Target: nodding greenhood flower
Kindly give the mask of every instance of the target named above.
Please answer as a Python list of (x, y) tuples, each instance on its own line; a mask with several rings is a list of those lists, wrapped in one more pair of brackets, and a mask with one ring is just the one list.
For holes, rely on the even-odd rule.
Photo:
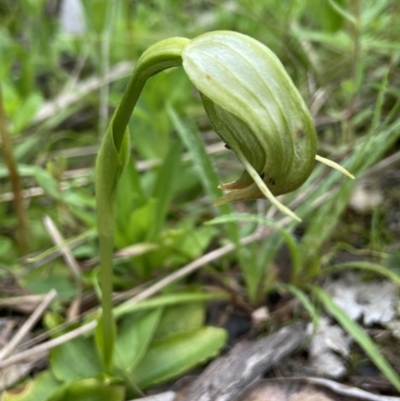
[(280, 209), (293, 217), (297, 217), (280, 203), (275, 196), (287, 193), (296, 189), (304, 183), (312, 171), (316, 157), (317, 141), (313, 120), (301, 96), (279, 60), (272, 51), (259, 42), (245, 35), (228, 31), (218, 31), (202, 35), (190, 41), (182, 51), (183, 68), (196, 88), (200, 91), (205, 109), (216, 131), (244, 164), (245, 170), (237, 181), (219, 185), (222, 189), (230, 191), (215, 202), (217, 206), (229, 202), (262, 198), (266, 197)]
[[(274, 195), (284, 194), (298, 188), (309, 176), (313, 167), (316, 153), (317, 141), (314, 125), (309, 112), (302, 98), (275, 54), (259, 42), (247, 36), (232, 32), (216, 32), (203, 35), (191, 41), (182, 52), (183, 67), (193, 83), (201, 93), (205, 108), (217, 132), (241, 160), (244, 156)], [(254, 182), (247, 170), (238, 181), (221, 185), (223, 189), (235, 191), (218, 200), (219, 205), (230, 201), (263, 198), (263, 193)]]

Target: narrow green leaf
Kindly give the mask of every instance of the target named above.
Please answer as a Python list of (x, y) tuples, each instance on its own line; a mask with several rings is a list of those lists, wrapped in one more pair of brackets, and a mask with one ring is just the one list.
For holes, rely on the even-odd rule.
[(295, 280), (299, 274), (301, 269), (301, 258), (299, 246), (293, 235), (290, 231), (279, 226), (272, 220), (264, 216), (254, 215), (246, 213), (236, 214), (238, 213), (233, 213), (233, 214), (221, 216), (215, 218), (205, 223), (207, 225), (223, 224), (240, 221), (241, 222), (262, 224), (273, 228), (281, 234), (287, 245), (291, 255), (293, 272), (293, 280)]
[(292, 293), (301, 303), (311, 318), (313, 322), (314, 327), (318, 327), (319, 315), (316, 309), (305, 292), (296, 287), (296, 286), (288, 284), (280, 284), (276, 287), (278, 288), (282, 288)]
[(204, 227), (206, 226), (198, 227), (194, 226), (193, 228), (186, 233), (182, 239), (181, 243), (185, 253), (187, 255), (193, 260), (199, 258), (205, 252), (207, 247), (209, 247), (212, 240), (214, 238), (218, 235), (217, 229), (213, 227)]
[(122, 370), (127, 373), (131, 372), (140, 361), (145, 354), (157, 328), (164, 309), (160, 308), (148, 311), (144, 311), (126, 315), (122, 318), (115, 346), (115, 365)]
[[(381, 14), (385, 12), (390, 5), (391, 0), (382, 0), (378, 2), (372, 2), (369, 6), (364, 8), (362, 14), (362, 18), (361, 16), (363, 26), (367, 26), (378, 19), (382, 16)], [(385, 43), (391, 43), (386, 40)], [(369, 39), (367, 42), (369, 46)]]
[(216, 355), (221, 348), (225, 345), (227, 338), (227, 334), (225, 330), (213, 327), (208, 327), (190, 332), (177, 334), (153, 343), (139, 365), (134, 370), (130, 376), (133, 382), (137, 384), (139, 388), (145, 388), (151, 385), (165, 381), (178, 376), (197, 365), (207, 360)]
[[(169, 103), (167, 105), (167, 111), (174, 127), (180, 137), (182, 142), (191, 155), (194, 166), (205, 191), (213, 202), (222, 195), (222, 191), (218, 188), (219, 184), (219, 180), (216, 174), (211, 160), (205, 148), (204, 142), (195, 126), (189, 122), (183, 123), (183, 121)], [(229, 213), (232, 208), (228, 205), (224, 205), (220, 208), (225, 213)]]
[(338, 306), (334, 302), (328, 293), (315, 285), (311, 288), (321, 301), (325, 307), (339, 323), (354, 339), (395, 388), (400, 392), (400, 377), (397, 373), (380, 352), (377, 346), (369, 336), (362, 328), (359, 324), (349, 318), (349, 316)]
[(45, 260), (49, 260), (58, 257), (61, 248), (67, 245), (72, 249), (79, 243), (84, 242), (96, 237), (97, 233), (95, 229), (91, 228), (82, 233), (72, 237), (66, 239), (58, 245), (54, 246), (39, 254), (27, 259), (27, 261), (31, 267), (37, 266), (45, 264)]
[(385, 95), (387, 90), (388, 81), (390, 70), (389, 66), (385, 72), (384, 76), (381, 83), (379, 87), (379, 93), (375, 105), (373, 118), (370, 129), (368, 134), (365, 138), (365, 146), (366, 146), (371, 135), (375, 134), (381, 120), (382, 110), (383, 104), (385, 99)]
[(321, 31), (315, 31), (304, 29), (297, 29), (296, 34), (300, 40), (307, 40), (329, 46), (334, 49), (336, 49), (343, 52), (343, 53), (351, 51), (353, 45), (353, 41), (351, 35), (347, 32), (343, 30), (340, 30), (333, 34), (331, 33), (325, 33)]
[(133, 209), (129, 214), (125, 215), (125, 220), (124, 227), (121, 223), (116, 229), (115, 244), (120, 248), (126, 247), (136, 243), (146, 241), (149, 229), (153, 225), (152, 218), (158, 213), (157, 208), (157, 199), (150, 198), (149, 200), (142, 205)]
[(37, 111), (42, 104), (43, 100), (42, 96), (37, 92), (31, 92), (26, 99), (24, 99), (20, 106), (13, 117), (13, 134), (20, 133), (31, 123), (34, 118)]
[[(187, 122), (185, 124), (170, 104), (167, 104), (167, 111), (175, 129), (178, 133), (182, 142), (190, 153), (196, 171), (204, 189), (208, 197), (214, 202), (221, 197), (222, 192), (219, 188), (219, 180), (210, 157), (206, 150), (204, 142), (201, 137), (201, 134), (194, 124)], [(241, 252), (241, 246), (239, 242), (239, 231), (237, 225), (233, 224), (229, 224), (225, 229), (226, 236), (236, 245), (236, 256), (242, 266), (247, 263), (243, 258), (243, 252)], [(232, 213), (232, 205), (227, 203), (219, 206), (216, 210), (219, 214), (226, 215)]]
[[(37, 170), (44, 170), (40, 167), (27, 165), (20, 163), (18, 166), (18, 174), (22, 177), (35, 177)], [(0, 178), (4, 179), (8, 177), (9, 176), (9, 172), (7, 167), (2, 162), (0, 165)], [(30, 149), (30, 153), (34, 150)]]
[(138, 302), (127, 301), (116, 307), (115, 307), (113, 311), (116, 318), (120, 317), (127, 313), (136, 312), (134, 311), (144, 310), (167, 306), (171, 305), (184, 304), (192, 302), (202, 302), (210, 300), (225, 299), (229, 299), (229, 295), (225, 293), (195, 293), (185, 293), (169, 294), (158, 296), (158, 297)]
[(51, 175), (49, 172), (41, 168), (36, 168), (34, 174), (36, 182), (37, 180), (38, 185), (42, 187), (46, 194), (50, 196), (55, 199), (61, 199), (61, 192), (56, 181)]
[(269, 268), (277, 253), (281, 247), (283, 239), (279, 232), (274, 232), (268, 239), (261, 248), (259, 243), (250, 244), (247, 246), (242, 248), (244, 263), (240, 261), (240, 265), (244, 278), (249, 298), (254, 305), (260, 302), (264, 296), (266, 287), (267, 287), (274, 275), (270, 273)]
[(85, 7), (86, 15), (86, 21), (90, 24), (92, 33), (100, 34), (106, 26), (107, 21), (107, 17), (111, 4), (108, 0), (88, 0), (81, 3)]
[(327, 273), (345, 270), (353, 269), (366, 271), (376, 273), (391, 280), (396, 285), (400, 286), (400, 276), (393, 271), (379, 264), (369, 262), (359, 261), (354, 262), (349, 262), (335, 265), (324, 268), (324, 271)]
[[(312, 219), (309, 219), (309, 225), (306, 233), (302, 238), (302, 259), (306, 261), (311, 261), (317, 257), (322, 245), (331, 235), (336, 226), (338, 219), (348, 205), (349, 200), (354, 183), (349, 180), (341, 185), (339, 190), (318, 209), (318, 213), (312, 215)], [(353, 152), (345, 164), (356, 176), (379, 160), (386, 151), (392, 147), (395, 142), (400, 136), (400, 120), (395, 120), (392, 124), (377, 135), (370, 136), (367, 146), (364, 141), (353, 149)], [(315, 196), (321, 195), (333, 185), (339, 176), (338, 172), (332, 172), (323, 181), (305, 204), (299, 206), (299, 213), (309, 214), (311, 211), (310, 206)]]
[(328, 0), (329, 4), (335, 11), (349, 22), (354, 25), (358, 24), (357, 23), (357, 21), (355, 17), (347, 11), (344, 7), (334, 0)]
[(234, 213), (229, 215), (219, 216), (214, 218), (204, 223), (206, 225), (213, 225), (224, 224), (232, 222), (245, 222), (261, 224), (269, 226), (273, 226), (275, 228), (279, 228), (274, 221), (264, 216), (255, 215), (248, 213)]
[(153, 214), (152, 224), (149, 229), (146, 241), (152, 242), (159, 234), (164, 224), (174, 191), (174, 181), (178, 179), (182, 148), (179, 143), (172, 143), (168, 153), (161, 166), (159, 167), (157, 179), (152, 193), (152, 197), (157, 200), (157, 213)]
[[(341, 15), (336, 12), (326, 1), (321, 2), (320, 0), (307, 0), (309, 1), (303, 2), (307, 13), (310, 17), (314, 21), (322, 27), (322, 31), (335, 32), (339, 30), (343, 27), (344, 19)], [(345, 0), (341, 0), (342, 5)]]
[[(116, 199), (116, 204), (117, 206), (115, 215), (116, 217), (116, 236), (120, 232), (122, 232), (127, 229), (127, 218), (132, 212), (132, 211), (141, 206), (145, 203), (147, 199), (144, 193), (141, 182), (140, 176), (136, 168), (134, 161), (131, 158), (120, 179), (119, 185), (117, 190)], [(132, 245), (132, 242), (128, 243)]]

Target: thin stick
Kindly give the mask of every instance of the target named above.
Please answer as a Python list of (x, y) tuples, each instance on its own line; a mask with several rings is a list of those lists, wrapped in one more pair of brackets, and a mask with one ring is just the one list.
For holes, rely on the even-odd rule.
[(54, 348), (74, 339), (90, 332), (95, 329), (97, 325), (97, 321), (92, 321), (74, 330), (63, 335), (32, 348), (21, 352), (6, 359), (0, 362), (0, 370), (8, 366), (35, 357), (33, 356), (41, 355), (49, 350)]
[(45, 215), (44, 220), (44, 224), (49, 234), (52, 238), (54, 245), (59, 246), (59, 249), (65, 261), (65, 262), (72, 274), (77, 288), (77, 293), (75, 298), (68, 309), (67, 320), (71, 320), (78, 315), (81, 306), (82, 298), (82, 292), (81, 271), (79, 266), (76, 260), (72, 254), (69, 247), (65, 242), (63, 237), (53, 221), (48, 215)]
[(34, 304), (35, 307), (42, 301), (45, 299), (46, 295), (25, 295), (23, 296), (10, 297), (4, 298), (0, 298), (0, 308), (3, 307), (15, 307), (21, 304)]
[(5, 358), (12, 354), (12, 353), (40, 318), (44, 312), (57, 295), (56, 290), (52, 289), (22, 326), (12, 339), (0, 352), (0, 361)]
[(74, 276), (75, 282), (78, 288), (78, 297), (81, 297), (82, 293), (81, 276), (81, 272), (78, 264), (76, 260), (73, 256), (69, 248), (68, 244), (65, 243), (65, 240), (51, 218), (47, 215), (45, 215), (44, 220), (44, 224), (48, 232), (52, 239), (54, 245), (59, 246), (59, 250), (63, 257), (73, 276)]
[[(338, 382), (329, 379), (316, 377), (303, 377), (287, 377), (268, 379), (264, 379), (258, 383), (257, 387), (272, 384), (281, 384), (285, 387), (292, 383), (307, 383), (329, 389), (337, 395), (347, 397), (339, 399), (357, 399), (365, 401), (400, 401), (400, 397), (373, 394), (359, 388), (354, 387)], [(136, 400), (140, 401), (140, 399)]]
[(80, 81), (77, 85), (74, 86), (50, 101), (44, 103), (35, 116), (33, 123), (41, 123), (50, 118), (51, 118), (61, 111), (74, 104), (83, 97), (98, 89), (103, 85), (130, 76), (134, 67), (134, 64), (127, 62), (121, 62), (111, 69), (107, 75), (103, 80), (98, 77), (92, 77), (84, 81)]

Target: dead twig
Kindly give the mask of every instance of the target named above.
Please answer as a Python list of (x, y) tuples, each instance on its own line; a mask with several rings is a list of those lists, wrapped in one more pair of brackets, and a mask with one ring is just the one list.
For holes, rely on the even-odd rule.
[(337, 394), (358, 399), (365, 401), (400, 401), (400, 397), (396, 397), (381, 395), (374, 394), (358, 388), (350, 386), (331, 380), (323, 378), (311, 377), (306, 377), (298, 379), (308, 383), (324, 387), (332, 391)]
[(0, 361), (3, 360), (12, 354), (12, 353), (25, 337), (31, 330), (32, 328), (37, 322), (47, 308), (57, 295), (56, 290), (52, 289), (32, 314), (26, 321), (12, 339), (5, 347), (1, 349), (0, 354)]
[(73, 303), (69, 313), (68, 320), (77, 315), (80, 308), (82, 297), (82, 291), (81, 272), (80, 268), (69, 247), (65, 242), (63, 237), (53, 221), (47, 214), (44, 218), (44, 224), (55, 245), (60, 247), (59, 249), (74, 279), (77, 289), (77, 295)]
[(183, 401), (202, 401), (206, 400), (231, 401), (238, 400), (248, 387), (264, 373), (285, 357), (294, 351), (306, 340), (307, 336), (304, 323), (296, 323), (296, 324), (286, 327), (265, 338), (256, 341), (248, 342), (247, 341), (238, 343), (226, 356), (217, 359), (209, 365), (206, 369), (196, 380), (192, 385)]

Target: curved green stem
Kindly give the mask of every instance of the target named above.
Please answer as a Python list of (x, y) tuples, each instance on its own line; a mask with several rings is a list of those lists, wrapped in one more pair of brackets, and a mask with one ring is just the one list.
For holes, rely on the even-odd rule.
[(96, 333), (96, 342), (103, 362), (105, 373), (112, 374), (115, 325), (112, 314), (112, 269), (114, 238), (114, 204), (117, 186), (119, 180), (129, 158), (129, 138), (127, 130), (128, 122), (142, 90), (148, 78), (166, 69), (182, 65), (181, 52), (190, 39), (180, 38), (172, 38), (160, 42), (150, 47), (139, 59), (131, 77), (122, 99), (115, 112), (103, 140), (96, 163), (96, 192), (97, 226), (99, 234), (101, 269), (100, 280), (102, 296), (102, 313)]
[[(124, 132), (140, 94), (148, 78), (166, 69), (183, 65), (181, 54), (183, 49), (191, 40), (178, 37), (164, 40), (157, 43), (145, 51), (139, 59), (135, 68), (119, 105), (114, 114), (113, 121), (114, 129), (123, 131)], [(115, 146), (118, 149), (122, 141), (122, 135), (114, 135)]]

